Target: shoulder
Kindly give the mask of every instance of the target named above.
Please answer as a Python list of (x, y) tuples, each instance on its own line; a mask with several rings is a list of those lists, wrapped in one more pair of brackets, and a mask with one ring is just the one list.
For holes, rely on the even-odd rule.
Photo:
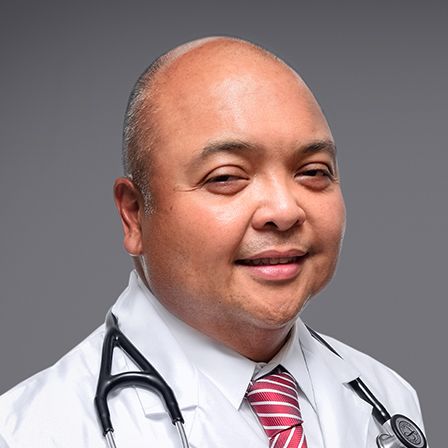
[[(68, 435), (76, 423), (76, 410), (86, 406), (85, 403), (93, 402), (100, 362), (101, 346), (104, 334), (104, 328), (100, 327), (53, 365), (17, 385), (0, 397), (0, 446), (23, 447), (32, 446), (31, 433), (38, 437), (37, 445), (41, 445), (41, 436), (47, 446), (58, 446), (46, 441), (45, 434), (50, 434), (55, 427), (66, 428)], [(96, 418), (93, 414), (93, 405), (92, 410), (92, 418)]]
[(408, 415), (418, 423), (422, 425), (421, 412), (418, 397), (416, 391), (410, 383), (394, 370), (372, 357), (334, 338), (327, 336), (322, 336), (339, 354), (341, 357), (359, 372), (359, 376), (382, 402), (386, 404), (388, 409), (391, 414), (399, 413)]
[(402, 386), (406, 391), (414, 391), (413, 387), (401, 376), (394, 370), (371, 356), (356, 349), (332, 337), (326, 335), (322, 337), (340, 354), (342, 358), (350, 363), (364, 375), (371, 376), (377, 379), (383, 378), (393, 382), (398, 386)]

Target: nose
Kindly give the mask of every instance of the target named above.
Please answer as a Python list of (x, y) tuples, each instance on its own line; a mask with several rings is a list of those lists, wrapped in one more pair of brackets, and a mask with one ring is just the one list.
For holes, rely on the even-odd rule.
[(280, 231), (286, 231), (296, 226), (303, 224), (306, 218), (305, 210), (302, 207), (297, 196), (297, 185), (293, 182), (289, 182), (277, 179), (272, 179), (271, 181), (264, 184), (257, 193), (259, 195), (258, 199), (257, 208), (252, 219), (252, 225), (257, 230), (274, 229)]

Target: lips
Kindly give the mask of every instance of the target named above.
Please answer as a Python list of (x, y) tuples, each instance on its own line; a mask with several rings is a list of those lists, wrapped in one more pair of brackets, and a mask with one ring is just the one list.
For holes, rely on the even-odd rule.
[(294, 257), (268, 257), (251, 259), (247, 259), (237, 260), (237, 264), (240, 264), (248, 266), (264, 266), (284, 264), (294, 263), (298, 262), (300, 258), (298, 255)]
[(250, 276), (256, 280), (278, 282), (290, 280), (296, 278), (302, 269), (303, 263), (306, 258), (307, 252), (295, 250), (282, 251), (272, 250), (259, 253), (246, 258), (236, 259), (236, 264), (242, 267)]

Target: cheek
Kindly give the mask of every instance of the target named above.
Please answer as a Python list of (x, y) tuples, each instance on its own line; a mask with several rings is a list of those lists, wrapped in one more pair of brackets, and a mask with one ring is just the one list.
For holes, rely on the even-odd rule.
[(201, 195), (193, 200), (183, 199), (179, 201), (179, 209), (192, 221), (209, 222), (217, 228), (221, 228), (236, 226), (241, 226), (247, 219), (247, 205), (241, 201), (235, 201), (234, 198), (222, 196), (215, 197), (213, 201), (207, 200), (207, 195)]
[(224, 198), (217, 203), (212, 203), (194, 192), (180, 194), (179, 198), (166, 209), (158, 211), (157, 223), (155, 227), (159, 228), (159, 233), (155, 228), (153, 234), (163, 234), (165, 238), (164, 244), (170, 246), (173, 251), (182, 252), (183, 256), (191, 261), (192, 259), (207, 260), (219, 257), (224, 261), (233, 259), (233, 255), (239, 246), (248, 226), (249, 218), (247, 209)]
[(336, 251), (338, 253), (339, 249), (345, 230), (345, 205), (341, 194), (337, 194), (327, 200), (322, 202), (316, 212), (314, 218), (314, 227), (317, 237), (326, 250), (330, 252)]
[(334, 273), (339, 255), (343, 236), (345, 228), (345, 209), (341, 194), (329, 200), (322, 201), (317, 209), (316, 208), (311, 223), (315, 240), (315, 254), (314, 261), (311, 266), (312, 270), (311, 279), (312, 277), (311, 295), (314, 295), (322, 289), (329, 281)]

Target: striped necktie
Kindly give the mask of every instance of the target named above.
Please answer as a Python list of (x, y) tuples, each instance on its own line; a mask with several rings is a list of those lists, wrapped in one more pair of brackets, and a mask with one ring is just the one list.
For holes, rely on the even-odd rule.
[(292, 375), (285, 371), (276, 373), (272, 373), (257, 380), (250, 385), (246, 396), (248, 401), (252, 407), (265, 431), (269, 439), (269, 448), (307, 448), (307, 444), (302, 425), (303, 422), (299, 406), (297, 389), (297, 385)]

